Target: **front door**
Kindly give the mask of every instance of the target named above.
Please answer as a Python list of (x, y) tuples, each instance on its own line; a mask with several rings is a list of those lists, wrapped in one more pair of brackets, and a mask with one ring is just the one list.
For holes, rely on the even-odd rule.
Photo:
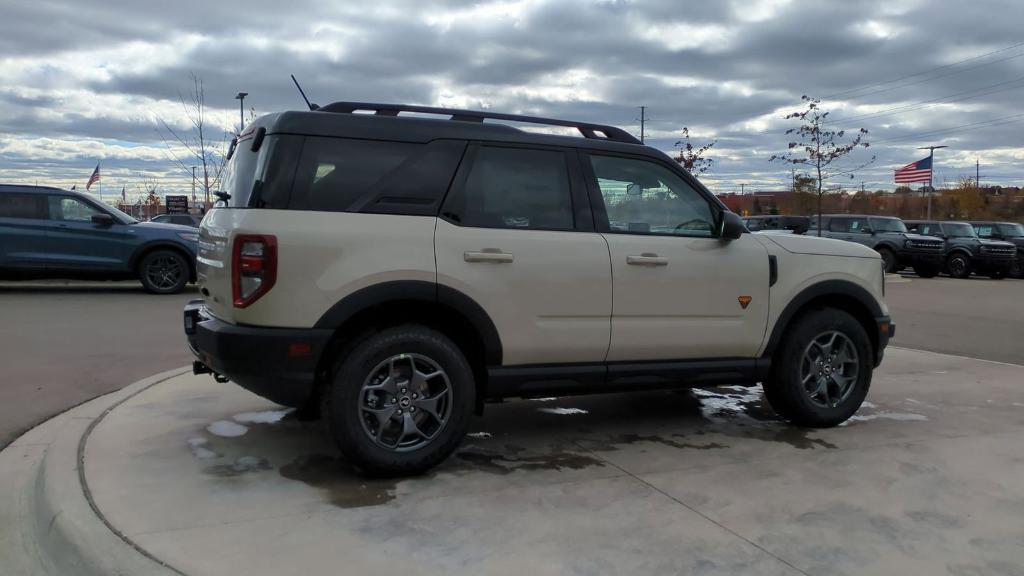
[(129, 226), (116, 220), (112, 225), (94, 224), (91, 219), (93, 215), (102, 213), (100, 208), (76, 196), (64, 195), (49, 195), (48, 200), (49, 223), (47, 234), (47, 249), (50, 268), (55, 270), (74, 271), (120, 271), (126, 269), (128, 256), (132, 248), (131, 240), (134, 233)]
[(504, 365), (603, 361), (608, 349), (612, 300), (608, 248), (602, 236), (594, 231), (588, 203), (575, 158), (563, 150), (484, 145), (470, 146), (437, 222), (435, 244), (438, 284), (460, 291), (480, 305), (494, 322), (501, 340)]
[(769, 306), (769, 260), (766, 248), (749, 233), (729, 242), (719, 238), (717, 232), (718, 206), (668, 166), (650, 159), (584, 153), (582, 163), (590, 184), (598, 228), (603, 230), (610, 250), (613, 285), (612, 337), (608, 361), (665, 360), (740, 357), (755, 357), (764, 340)]

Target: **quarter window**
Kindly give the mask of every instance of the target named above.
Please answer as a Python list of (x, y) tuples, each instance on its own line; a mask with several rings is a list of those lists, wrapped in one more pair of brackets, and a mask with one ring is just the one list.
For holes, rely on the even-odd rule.
[(609, 231), (614, 232), (708, 237), (713, 236), (714, 226), (713, 212), (707, 200), (680, 177), (667, 168), (656, 163), (642, 160), (607, 156), (591, 155), (590, 160), (604, 203), (609, 222)]
[(463, 189), (450, 198), (443, 211), (446, 217), (461, 225), (474, 227), (558, 230), (572, 230), (575, 225), (570, 183), (565, 154), (559, 151), (493, 147), (483, 146), (478, 149)]

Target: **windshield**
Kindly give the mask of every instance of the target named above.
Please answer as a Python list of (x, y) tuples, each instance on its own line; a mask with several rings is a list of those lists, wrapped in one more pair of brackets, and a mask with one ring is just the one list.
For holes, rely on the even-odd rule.
[(1008, 237), (1024, 237), (1024, 227), (1020, 224), (1000, 224), (999, 228), (1003, 236)]
[(877, 232), (891, 232), (904, 233), (908, 231), (905, 225), (901, 220), (892, 218), (870, 218), (869, 220), (873, 230)]
[(945, 223), (941, 225), (949, 237), (975, 237), (976, 235), (974, 229), (970, 224), (964, 223)]
[(134, 224), (138, 223), (138, 220), (131, 216), (123, 212), (117, 208), (111, 205), (104, 203), (104, 208), (110, 211), (117, 218), (126, 224)]

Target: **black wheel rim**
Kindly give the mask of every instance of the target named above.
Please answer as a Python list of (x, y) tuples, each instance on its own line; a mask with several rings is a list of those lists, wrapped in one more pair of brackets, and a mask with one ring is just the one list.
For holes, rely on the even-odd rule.
[(963, 275), (966, 269), (966, 261), (963, 257), (957, 256), (952, 258), (949, 264), (949, 269), (952, 274), (956, 276), (960, 276)]
[(825, 408), (834, 408), (847, 399), (855, 388), (859, 373), (859, 358), (856, 347), (850, 338), (840, 332), (832, 330), (824, 332), (815, 337), (806, 347), (801, 358), (800, 372), (801, 386), (810, 401), (817, 406)]
[(435, 440), (448, 422), (452, 407), (452, 387), (448, 376), (438, 363), (426, 356), (419, 354), (397, 354), (381, 362), (371, 370), (361, 388), (359, 395), (359, 417), (364, 433), (377, 445), (387, 450), (397, 452), (409, 452), (422, 448)]
[(176, 288), (179, 285), (184, 274), (184, 267), (180, 259), (170, 255), (163, 255), (151, 259), (145, 270), (145, 274), (148, 281), (151, 286), (159, 290), (168, 290)]

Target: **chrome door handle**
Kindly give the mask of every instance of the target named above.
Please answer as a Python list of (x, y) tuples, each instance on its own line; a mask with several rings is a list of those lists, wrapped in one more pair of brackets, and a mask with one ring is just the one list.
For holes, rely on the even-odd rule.
[(464, 252), (464, 261), (472, 263), (477, 262), (505, 263), (509, 263), (513, 262), (514, 258), (513, 254), (504, 252), (494, 249), (486, 249), (482, 251), (470, 251)]
[(668, 259), (665, 257), (661, 257), (653, 253), (643, 253), (640, 255), (628, 255), (626, 260), (628, 265), (651, 266), (668, 266)]

